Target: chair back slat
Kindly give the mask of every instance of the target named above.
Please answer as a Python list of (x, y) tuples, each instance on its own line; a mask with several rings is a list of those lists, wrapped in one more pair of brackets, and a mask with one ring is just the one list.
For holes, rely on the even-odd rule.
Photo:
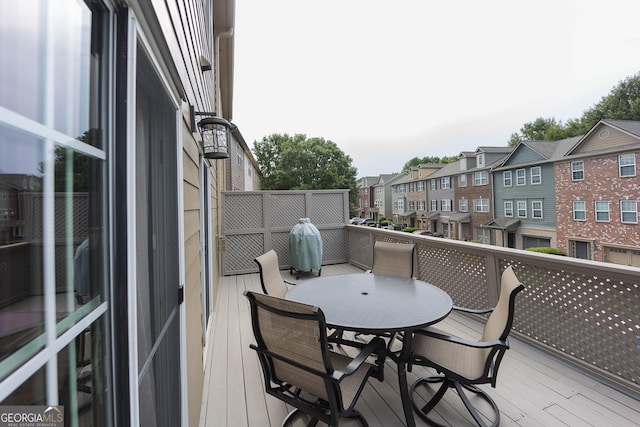
[(413, 277), (414, 254), (415, 244), (396, 243), (376, 241), (374, 247), (372, 273), (376, 274), (389, 275), (409, 278)]
[(265, 294), (280, 298), (284, 298), (288, 290), (288, 288), (280, 273), (278, 258), (276, 253), (273, 249), (254, 259), (259, 267), (262, 287)]
[(502, 273), (501, 280), (501, 287), (498, 301), (493, 311), (486, 322), (482, 337), (482, 341), (490, 341), (499, 339), (503, 340), (507, 338), (510, 332), (513, 323), (515, 300), (517, 293), (524, 289), (524, 285), (517, 278), (511, 265)]

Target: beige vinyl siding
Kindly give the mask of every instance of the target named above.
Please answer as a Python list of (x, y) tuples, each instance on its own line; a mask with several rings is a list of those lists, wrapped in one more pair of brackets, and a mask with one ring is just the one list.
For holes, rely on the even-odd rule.
[[(610, 150), (615, 147), (628, 145), (638, 141), (634, 141), (633, 137), (614, 128), (602, 124), (592, 132), (592, 133), (580, 146), (573, 154), (582, 154), (599, 150)], [(608, 132), (608, 136), (604, 138), (600, 135), (603, 131)]]

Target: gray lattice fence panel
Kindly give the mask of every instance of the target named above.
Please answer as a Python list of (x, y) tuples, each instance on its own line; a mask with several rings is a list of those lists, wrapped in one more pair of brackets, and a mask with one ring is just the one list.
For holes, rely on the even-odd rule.
[(18, 243), (0, 247), (0, 276), (2, 279), (2, 286), (0, 286), (0, 308), (7, 306), (16, 301), (21, 300), (29, 296), (28, 280), (30, 272), (29, 251), (31, 246), (27, 243)]
[(283, 227), (290, 229), (293, 225), (297, 224), (300, 218), (306, 217), (305, 198), (305, 194), (285, 194), (280, 193), (276, 194), (270, 194), (268, 204), (269, 213), (271, 220), (269, 224), (272, 228)]
[(329, 224), (344, 223), (344, 210), (345, 201), (340, 194), (332, 193), (313, 193), (311, 198), (312, 202), (312, 209), (313, 215), (312, 222), (319, 224)]
[(319, 229), (323, 242), (323, 264), (347, 262), (347, 241), (344, 230), (348, 214), (348, 190), (322, 190), (318, 191), (275, 191), (253, 192), (223, 192), (223, 237), (225, 242), (223, 256), (223, 275), (257, 272), (257, 267), (253, 258), (271, 249), (275, 250), (278, 256), (281, 268), (289, 268), (289, 231), (303, 218), (310, 218), (312, 223)]
[(632, 267), (529, 252), (493, 246), (420, 236), (406, 235), (396, 232), (357, 226), (347, 226), (350, 260), (353, 264), (370, 269), (373, 249), (372, 244), (375, 240), (399, 241), (411, 241), (417, 245), (418, 277), (440, 287), (450, 294), (456, 305), (477, 308), (490, 307), (496, 302), (501, 271), (512, 265), (516, 274), (527, 288), (517, 296), (513, 334), (531, 344), (562, 359), (639, 398), (640, 392), (640, 269)]

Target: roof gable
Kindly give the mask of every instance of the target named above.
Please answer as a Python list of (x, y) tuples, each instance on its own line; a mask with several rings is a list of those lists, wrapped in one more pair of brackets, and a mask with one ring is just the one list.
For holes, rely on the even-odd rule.
[(567, 152), (567, 155), (577, 155), (596, 154), (619, 151), (621, 149), (640, 147), (640, 122), (636, 121), (610, 120), (601, 120), (581, 139)]

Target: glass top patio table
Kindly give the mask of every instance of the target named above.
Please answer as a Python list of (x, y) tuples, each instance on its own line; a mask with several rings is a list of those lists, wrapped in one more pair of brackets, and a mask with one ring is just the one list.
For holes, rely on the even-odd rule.
[(395, 332), (417, 329), (433, 324), (447, 316), (452, 308), (452, 301), (448, 294), (432, 285), (414, 278), (405, 278), (364, 273), (320, 277), (309, 280), (290, 289), (286, 295), (287, 299), (320, 307), (324, 314), (328, 325), (346, 330), (370, 333)]
[(414, 278), (405, 278), (364, 273), (320, 277), (309, 280), (292, 288), (287, 292), (286, 299), (320, 307), (324, 314), (327, 325), (336, 329), (378, 334), (386, 332), (404, 332), (401, 351), (397, 354), (389, 352), (388, 356), (396, 362), (400, 393), (407, 427), (415, 427), (415, 421), (409, 395), (406, 372), (406, 368), (412, 353), (412, 336), (414, 330), (431, 325), (445, 318), (450, 312), (453, 306), (451, 298), (447, 293), (432, 285)]

